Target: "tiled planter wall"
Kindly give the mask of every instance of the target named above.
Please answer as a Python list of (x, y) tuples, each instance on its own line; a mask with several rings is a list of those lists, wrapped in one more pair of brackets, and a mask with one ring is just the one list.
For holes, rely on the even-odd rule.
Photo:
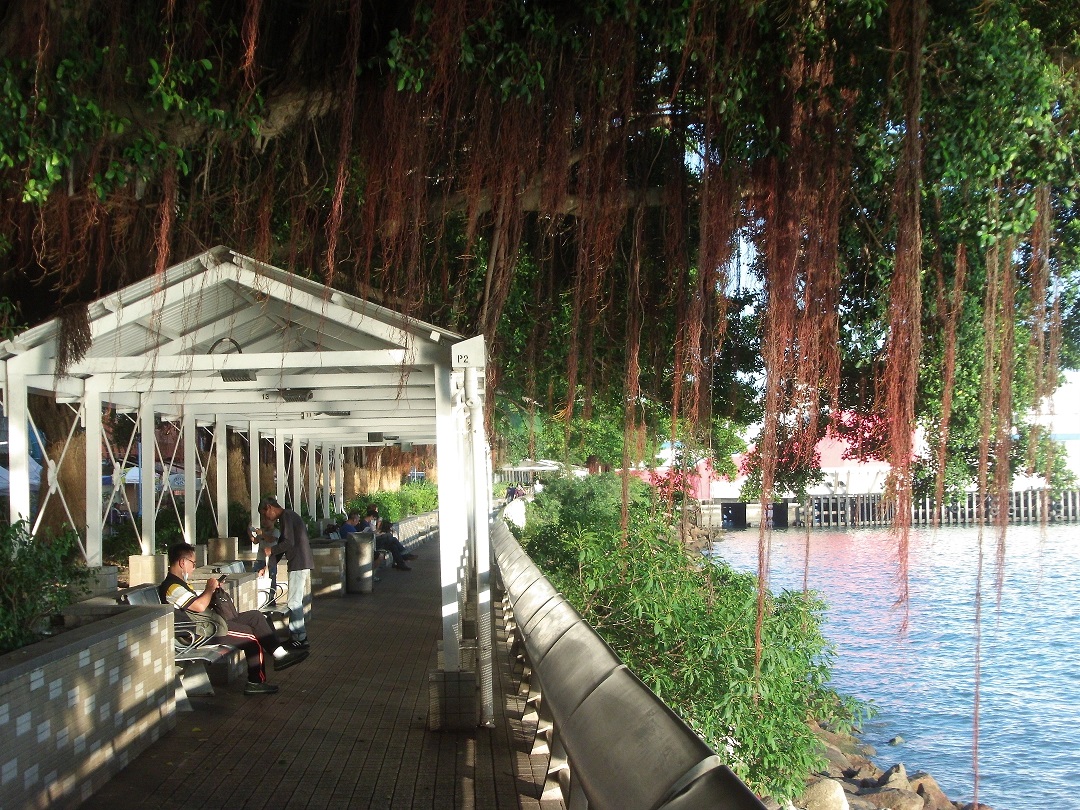
[[(343, 541), (321, 541), (312, 543), (312, 550), (314, 566), (311, 572), (311, 590), (313, 595), (321, 595), (328, 594), (345, 595), (345, 545)], [(287, 562), (282, 562), (280, 571), (284, 571), (287, 566)]]
[(175, 727), (172, 609), (163, 607), (119, 608), (116, 614), (0, 657), (0, 808), (75, 808), (166, 731)]

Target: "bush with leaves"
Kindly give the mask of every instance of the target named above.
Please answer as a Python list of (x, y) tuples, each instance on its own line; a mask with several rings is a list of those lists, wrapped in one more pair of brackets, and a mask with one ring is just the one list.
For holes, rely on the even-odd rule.
[(62, 608), (74, 601), (85, 591), (90, 575), (89, 570), (76, 560), (77, 536), (71, 529), (51, 537), (32, 537), (24, 520), (12, 524), (0, 523), (0, 654), (14, 650), (38, 640), (42, 635), (48, 619), (58, 615)]
[(760, 665), (755, 665), (756, 578), (716, 561), (688, 556), (661, 510), (649, 499), (648, 488), (631, 481), (629, 534), (624, 538), (619, 531), (622, 483), (615, 475), (555, 481), (531, 504), (523, 539), (527, 550), (556, 586), (615, 649), (630, 668), (707, 741), (754, 790), (780, 799), (793, 797), (804, 788), (806, 775), (823, 764), (820, 747), (809, 726), (810, 719), (851, 723), (860, 707), (828, 690), (832, 649), (820, 631), (825, 605), (816, 596), (789, 592), (768, 595)]
[(363, 515), (372, 503), (378, 507), (380, 517), (395, 523), (408, 516), (429, 512), (438, 508), (438, 491), (436, 485), (425, 481), (406, 484), (396, 491), (378, 491), (358, 495), (349, 501), (346, 507), (347, 512), (358, 511)]

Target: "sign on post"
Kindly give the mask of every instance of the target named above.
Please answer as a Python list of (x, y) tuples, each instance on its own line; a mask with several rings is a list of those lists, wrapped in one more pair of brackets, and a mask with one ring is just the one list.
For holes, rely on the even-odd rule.
[(486, 352), (484, 335), (477, 336), (456, 344), (452, 348), (452, 365), (453, 369), (475, 368), (486, 369)]

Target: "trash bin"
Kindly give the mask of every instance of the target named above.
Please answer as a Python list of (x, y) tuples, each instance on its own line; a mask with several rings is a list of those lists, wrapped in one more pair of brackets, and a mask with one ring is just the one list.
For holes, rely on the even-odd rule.
[(369, 532), (348, 534), (345, 542), (346, 578), (346, 593), (371, 593), (373, 584), (374, 535)]

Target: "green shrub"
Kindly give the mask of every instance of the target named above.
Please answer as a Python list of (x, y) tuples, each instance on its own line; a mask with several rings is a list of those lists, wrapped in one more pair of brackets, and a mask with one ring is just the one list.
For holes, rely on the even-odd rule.
[(533, 559), (644, 682), (694, 728), (754, 790), (783, 800), (801, 792), (807, 774), (824, 764), (808, 720), (849, 720), (856, 706), (827, 689), (833, 650), (820, 631), (825, 607), (820, 598), (799, 593), (768, 594), (760, 667), (755, 667), (756, 578), (702, 557), (690, 558), (646, 488), (631, 483), (629, 534), (623, 539), (620, 530), (622, 481), (612, 475), (552, 482), (531, 505), (523, 542)]
[(32, 537), (24, 520), (13, 524), (0, 523), (0, 654), (22, 647), (39, 639), (43, 633), (46, 621), (85, 592), (90, 573), (76, 558), (77, 536), (71, 529), (51, 537)]
[(128, 565), (128, 557), (141, 554), (141, 547), (135, 529), (129, 517), (125, 517), (102, 537), (103, 549), (103, 561), (108, 564)]
[(379, 491), (358, 495), (348, 502), (346, 511), (358, 511), (363, 515), (370, 504), (376, 504), (381, 518), (396, 522), (406, 517), (435, 510), (438, 506), (438, 491), (436, 485), (425, 481), (403, 485), (398, 491)]
[(421, 514), (433, 511), (438, 508), (438, 489), (435, 484), (425, 481), (405, 483), (397, 493), (402, 504), (405, 516)]

